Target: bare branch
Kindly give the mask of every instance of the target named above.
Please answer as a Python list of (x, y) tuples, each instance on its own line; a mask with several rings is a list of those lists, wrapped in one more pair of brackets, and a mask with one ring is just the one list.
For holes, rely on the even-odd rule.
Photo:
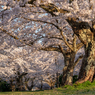
[(7, 34), (13, 38), (18, 40), (19, 38), (17, 36), (13, 36), (12, 34), (8, 32), (4, 29), (0, 28), (0, 30), (1, 30), (5, 33)]
[(74, 33), (73, 45), (73, 50), (75, 53), (77, 48), (76, 47), (76, 35)]
[(53, 23), (45, 21), (33, 19), (28, 18), (24, 17), (20, 17), (22, 18), (30, 21), (40, 22), (50, 24), (56, 27), (58, 26)]
[(66, 45), (73, 51), (73, 49), (71, 45), (69, 45), (69, 44), (66, 40), (65, 35), (64, 37), (63, 32), (64, 31), (60, 30), (62, 36)]
[(54, 51), (61, 52), (61, 50), (57, 47), (56, 47), (48, 46), (50, 47), (40, 48), (40, 50), (49, 51)]
[(4, 29), (0, 28), (0, 30), (1, 30), (5, 33), (9, 35), (11, 37), (17, 40), (18, 40), (23, 44), (31, 46), (31, 44), (24, 43), (26, 42), (22, 40), (21, 39), (20, 41), (18, 37), (13, 35), (13, 34), (8, 32)]
[(83, 57), (83, 55), (80, 55), (82, 56), (78, 56), (80, 57), (75, 61), (74, 66), (74, 68)]
[(47, 3), (49, 4), (45, 4), (38, 6), (40, 7), (49, 13), (53, 16), (57, 16), (57, 15), (53, 13), (56, 12), (57, 12), (65, 14), (65, 13), (69, 13), (69, 11), (64, 9), (59, 9), (58, 7), (51, 3)]
[(33, 45), (34, 43), (35, 42), (39, 40), (45, 38), (52, 39), (56, 38), (54, 39), (64, 40), (62, 38), (56, 37), (51, 36), (51, 37), (46, 36), (42, 36), (38, 38), (31, 42), (29, 43)]
[(84, 44), (82, 43), (78, 43), (80, 44), (77, 44), (76, 48), (77, 47), (76, 51), (77, 49), (76, 53)]
[(69, 48), (73, 51), (73, 47), (72, 49), (71, 45), (69, 45), (69, 44), (66, 40), (65, 35), (64, 37), (62, 29), (59, 29), (61, 28), (53, 23), (45, 21), (40, 20), (36, 20), (23, 17), (21, 17), (27, 20), (31, 20), (32, 21), (45, 23), (50, 24), (56, 27), (60, 32), (60, 33), (62, 36), (64, 40), (64, 41)]
[(66, 52), (64, 50), (60, 44), (59, 46), (63, 54), (64, 56)]

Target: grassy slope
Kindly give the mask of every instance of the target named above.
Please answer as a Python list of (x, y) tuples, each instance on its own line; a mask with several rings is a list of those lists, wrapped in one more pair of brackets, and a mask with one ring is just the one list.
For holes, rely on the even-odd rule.
[(82, 84), (73, 84), (73, 86), (69, 86), (67, 85), (63, 87), (58, 88), (51, 90), (38, 91), (30, 92), (0, 92), (0, 95), (95, 95), (95, 81), (92, 83), (91, 83), (88, 81)]

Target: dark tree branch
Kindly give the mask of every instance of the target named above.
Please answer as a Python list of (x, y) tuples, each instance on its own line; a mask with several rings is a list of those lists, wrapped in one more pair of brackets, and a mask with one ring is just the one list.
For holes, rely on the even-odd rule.
[(56, 47), (48, 46), (49, 47), (41, 48), (40, 49), (40, 50), (49, 51), (54, 51), (61, 52), (60, 48)]
[(75, 61), (74, 66), (74, 68), (83, 57), (83, 55), (80, 55), (82, 56), (78, 56), (80, 57)]
[(86, 41), (79, 35), (84, 31), (82, 30), (86, 30), (90, 29), (90, 32), (93, 32), (91, 27), (90, 26), (88, 22), (79, 21), (78, 22), (79, 18), (73, 18), (75, 17), (71, 18), (69, 16), (66, 20), (72, 28), (74, 32), (78, 37), (81, 41), (82, 43), (86, 45)]
[(64, 9), (59, 9), (58, 7), (51, 3), (47, 3), (49, 4), (43, 4), (38, 7), (41, 7), (43, 9), (48, 13), (49, 13), (53, 16), (57, 16), (57, 15), (53, 13), (56, 12), (57, 12), (65, 14), (65, 13), (69, 13), (69, 11)]
[[(32, 21), (45, 23), (50, 24), (54, 26), (59, 30), (62, 37), (63, 37), (64, 41), (69, 48), (73, 51), (73, 49), (71, 45), (69, 45), (69, 44), (66, 40), (66, 38), (63, 34), (63, 32), (61, 28), (53, 23), (45, 21), (40, 20), (36, 20), (23, 17), (21, 17), (27, 20), (31, 20)], [(64, 26), (64, 28), (65, 28), (65, 27)]]
[(13, 36), (13, 34), (8, 32), (4, 29), (0, 28), (0, 30), (7, 34), (13, 38), (18, 40), (19, 38), (17, 36)]
[(60, 44), (59, 46), (63, 55), (65, 55), (66, 52), (65, 51)]

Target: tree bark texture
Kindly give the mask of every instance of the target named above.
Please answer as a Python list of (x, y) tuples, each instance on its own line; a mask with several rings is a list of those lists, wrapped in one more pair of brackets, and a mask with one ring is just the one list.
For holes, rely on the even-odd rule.
[(62, 85), (72, 85), (73, 77), (74, 66), (75, 52), (68, 52), (68, 53), (64, 55), (65, 67), (63, 68), (63, 72)]
[(79, 79), (76, 83), (77, 83), (77, 82), (82, 83), (89, 80), (91, 82), (93, 81), (95, 73), (95, 35), (94, 37), (95, 33), (95, 26), (94, 28), (95, 24), (95, 21), (92, 22), (92, 27), (90, 26), (88, 22), (81, 22), (83, 21), (79, 22), (78, 23), (77, 18), (68, 18), (67, 21), (72, 28), (74, 32), (78, 37), (80, 40), (84, 45), (85, 51), (85, 55), (83, 59), (82, 64), (79, 75)]
[(79, 80), (76, 82), (82, 83), (88, 80), (91, 82), (93, 81), (95, 73), (95, 42), (93, 43), (89, 42), (91, 43), (87, 43), (89, 44), (88, 47), (85, 48), (85, 54), (82, 64), (79, 75)]

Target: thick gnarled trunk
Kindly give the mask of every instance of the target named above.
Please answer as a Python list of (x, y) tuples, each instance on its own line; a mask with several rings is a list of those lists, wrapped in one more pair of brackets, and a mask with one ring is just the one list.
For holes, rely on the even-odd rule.
[(91, 82), (93, 81), (95, 73), (95, 41), (94, 43), (90, 42), (91, 43), (87, 43), (89, 44), (88, 47), (85, 48), (85, 54), (82, 64), (79, 75), (79, 80), (76, 82), (82, 83), (88, 80)]
[(79, 22), (78, 23), (77, 18), (68, 18), (67, 21), (70, 25), (72, 28), (74, 32), (85, 46), (85, 54), (82, 64), (79, 75), (79, 79), (76, 83), (77, 83), (77, 82), (82, 83), (88, 80), (92, 82), (94, 78), (95, 72), (94, 68), (95, 70), (95, 20), (92, 21), (92, 27), (90, 26), (88, 22), (81, 22), (83, 21)]

